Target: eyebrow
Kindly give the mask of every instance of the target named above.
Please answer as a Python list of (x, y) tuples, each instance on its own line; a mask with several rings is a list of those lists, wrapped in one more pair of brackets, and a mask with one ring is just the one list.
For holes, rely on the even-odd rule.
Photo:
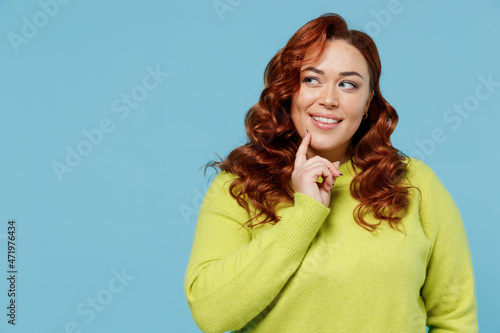
[[(363, 79), (363, 75), (362, 77), (358, 72), (352, 71), (345, 71), (347, 72), (342, 72), (338, 75), (343, 77), (346, 76), (358, 76)], [(304, 69), (300, 72), (307, 71), (311, 71), (321, 75), (325, 75), (324, 71), (318, 69), (314, 67), (308, 67)]]

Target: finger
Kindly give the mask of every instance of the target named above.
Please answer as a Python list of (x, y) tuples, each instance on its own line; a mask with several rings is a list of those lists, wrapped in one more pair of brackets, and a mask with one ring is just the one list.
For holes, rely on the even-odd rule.
[(323, 184), (324, 186), (324, 190), (328, 192), (330, 192), (331, 191), (333, 187), (335, 182), (335, 178), (334, 176), (330, 174), (330, 176), (326, 177), (326, 178)]
[(295, 163), (294, 165), (296, 168), (303, 165), (307, 160), (307, 159), (306, 155), (311, 138), (311, 134), (306, 130), (306, 132), (298, 149), (296, 155)]
[(324, 182), (323, 183), (323, 189), (328, 192), (331, 191), (333, 185), (326, 181)]
[(318, 160), (312, 164), (307, 166), (307, 169), (310, 173), (314, 179), (318, 179), (318, 177), (322, 177), (322, 182), (317, 185), (326, 191), (330, 191), (334, 183), (336, 177), (332, 173), (331, 169), (326, 165), (325, 160)]
[(339, 170), (340, 162), (341, 161), (337, 161), (329, 165), (329, 167), (332, 173), (335, 177), (336, 178), (343, 175), (342, 174)]
[(335, 169), (336, 168), (336, 164), (333, 163), (329, 161), (329, 160), (318, 155), (316, 155), (308, 159), (307, 160), (304, 164), (303, 166), (306, 167), (309, 165), (311, 165), (320, 162), (326, 165)]
[(332, 173), (333, 181), (332, 179), (332, 184), (330, 190), (333, 190), (333, 188), (337, 178), (343, 175), (338, 169), (340, 165), (340, 161), (337, 161), (333, 163), (332, 164), (329, 168)]
[(342, 175), (339, 170), (340, 161), (333, 162), (333, 163), (326, 159), (317, 155), (316, 155), (305, 162), (303, 166), (306, 167), (313, 165), (319, 162), (321, 162), (325, 164), (335, 177), (341, 176)]
[(334, 164), (328, 163), (330, 164), (325, 166), (327, 167), (325, 171), (326, 173), (324, 179), (323, 186), (324, 184), (324, 190), (330, 192), (333, 188), (335, 182), (338, 177), (337, 171)]

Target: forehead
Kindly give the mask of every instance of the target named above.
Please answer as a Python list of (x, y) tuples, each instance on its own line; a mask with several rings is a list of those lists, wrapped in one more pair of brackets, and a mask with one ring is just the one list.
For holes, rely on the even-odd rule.
[(351, 71), (356, 71), (367, 78), (369, 71), (367, 62), (359, 50), (344, 40), (328, 40), (325, 44), (323, 54), (318, 60), (314, 61), (314, 57), (319, 53), (319, 47), (307, 52), (301, 69), (303, 69), (311, 66), (325, 71), (334, 71), (338, 72)]

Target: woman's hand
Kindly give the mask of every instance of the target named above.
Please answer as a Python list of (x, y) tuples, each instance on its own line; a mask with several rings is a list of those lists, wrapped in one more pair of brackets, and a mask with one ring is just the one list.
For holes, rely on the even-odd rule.
[[(307, 131), (297, 151), (294, 166), (294, 170), (291, 176), (292, 182), (295, 192), (298, 192), (307, 195), (320, 202), (327, 207), (329, 207), (331, 190), (336, 178), (342, 174), (338, 171), (338, 169), (340, 162), (335, 162), (333, 163), (322, 157), (317, 156), (307, 159), (306, 155), (311, 139), (311, 134)], [(317, 182), (320, 175), (323, 179), (323, 183), (319, 183)]]

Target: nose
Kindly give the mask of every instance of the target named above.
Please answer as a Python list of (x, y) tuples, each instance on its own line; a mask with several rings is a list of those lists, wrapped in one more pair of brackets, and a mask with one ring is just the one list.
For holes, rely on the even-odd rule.
[(338, 100), (335, 88), (336, 88), (335, 85), (325, 85), (322, 90), (320, 94), (319, 100), (319, 104), (324, 107), (330, 109), (330, 108), (334, 108), (338, 106)]

